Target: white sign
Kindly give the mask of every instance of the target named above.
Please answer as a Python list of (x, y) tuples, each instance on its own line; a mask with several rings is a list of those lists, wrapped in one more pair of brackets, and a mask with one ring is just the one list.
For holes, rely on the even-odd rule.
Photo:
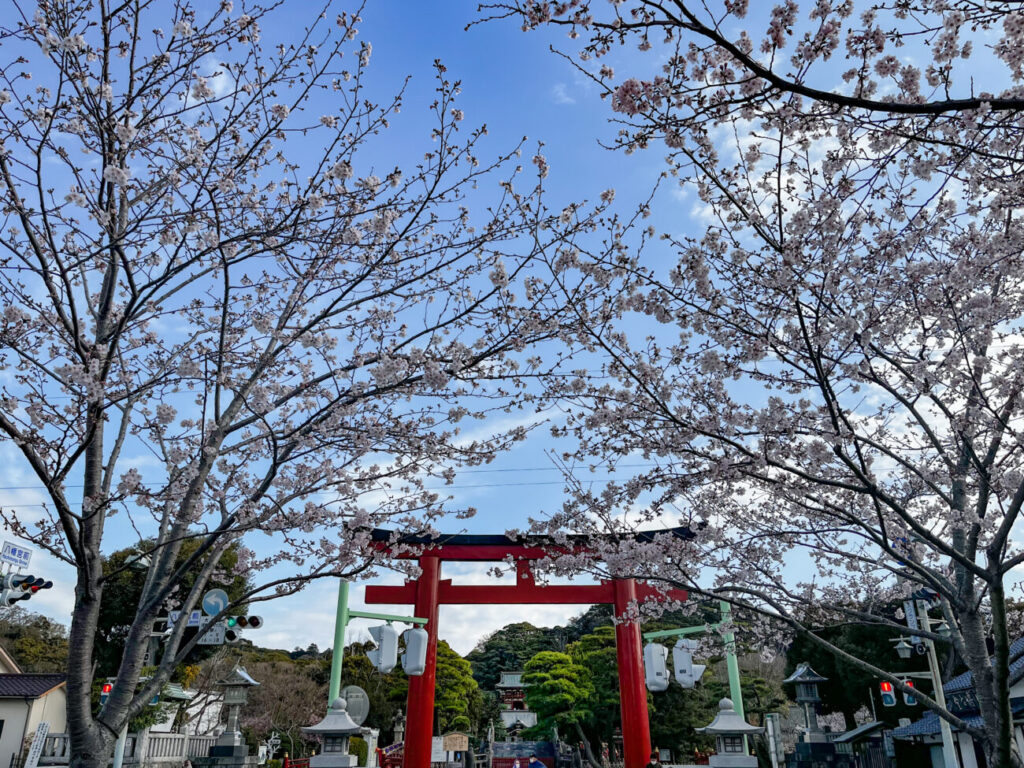
[[(918, 620), (913, 600), (906, 600), (903, 604), (906, 617), (907, 627), (913, 630), (919, 628)], [(916, 645), (922, 642), (920, 636), (912, 636), (910, 639), (911, 644)]]
[(30, 562), (32, 554), (32, 550), (28, 549), (22, 545), (13, 543), (8, 541), (4, 541), (2, 549), (0, 552), (0, 561), (8, 563), (17, 568), (27, 568)]
[(443, 746), (443, 737), (438, 736), (436, 737), (432, 737), (431, 744), (431, 753), (430, 762), (433, 763), (446, 762), (446, 755)]
[(43, 749), (50, 726), (48, 722), (44, 721), (39, 723), (28, 754), (25, 763), (24, 768), (36, 768)]
[[(201, 627), (202, 611), (197, 609), (190, 611), (186, 625), (188, 627)], [(182, 614), (182, 611), (169, 611), (168, 626), (172, 626), (178, 622)]]
[[(218, 622), (207, 629), (206, 633), (198, 640), (197, 645), (219, 645), (224, 644), (225, 640), (226, 624), (223, 622)], [(202, 616), (202, 626), (206, 626), (209, 624), (211, 617), (207, 616)]]

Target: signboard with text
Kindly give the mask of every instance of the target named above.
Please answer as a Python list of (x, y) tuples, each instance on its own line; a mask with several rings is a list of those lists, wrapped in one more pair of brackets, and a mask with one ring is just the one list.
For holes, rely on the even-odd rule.
[[(202, 611), (197, 609), (190, 612), (187, 618), (186, 627), (198, 627), (201, 625), (202, 615)], [(177, 623), (181, 618), (182, 612), (178, 610), (173, 610), (169, 612), (168, 621), (168, 626), (171, 626)]]
[(431, 753), (430, 762), (433, 763), (446, 762), (446, 757), (443, 745), (443, 737), (438, 736), (436, 737), (432, 737), (431, 744)]
[(32, 554), (31, 550), (22, 545), (14, 543), (8, 541), (4, 541), (0, 555), (0, 561), (10, 564), (15, 568), (22, 569), (27, 568), (30, 562)]
[(39, 723), (28, 754), (25, 763), (24, 768), (35, 768), (38, 764), (50, 727), (49, 722), (45, 721)]
[(460, 752), (469, 750), (469, 737), (466, 733), (453, 732), (442, 736), (443, 746), (443, 750), (447, 752)]

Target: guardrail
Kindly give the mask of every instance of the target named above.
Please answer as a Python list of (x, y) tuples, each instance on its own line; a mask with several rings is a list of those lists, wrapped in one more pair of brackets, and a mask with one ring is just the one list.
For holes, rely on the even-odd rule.
[[(179, 765), (187, 758), (207, 757), (209, 749), (216, 740), (215, 736), (195, 736), (186, 734), (141, 732), (127, 735), (124, 758), (124, 765), (141, 766), (157, 766), (165, 764)], [(70, 741), (68, 735), (63, 733), (50, 733), (46, 738), (39, 761), (39, 766), (63, 766), (69, 764), (70, 754)]]

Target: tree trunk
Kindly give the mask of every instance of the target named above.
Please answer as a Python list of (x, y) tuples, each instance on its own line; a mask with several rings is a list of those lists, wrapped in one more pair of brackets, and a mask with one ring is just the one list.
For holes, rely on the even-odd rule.
[(599, 762), (595, 759), (588, 739), (587, 739), (579, 722), (574, 723), (579, 739), (583, 745), (587, 761), (592, 768), (603, 768)]
[(1002, 597), (998, 590), (990, 585), (993, 609), (993, 634), (995, 638), (995, 651), (990, 658), (985, 641), (985, 628), (983, 618), (977, 610), (973, 609), (965, 612), (959, 617), (967, 656), (966, 661), (972, 673), (975, 693), (984, 723), (982, 745), (989, 768), (1022, 768), (1020, 758), (1016, 756), (1009, 703), (1008, 645), (1005, 622), (1001, 628), (995, 625), (999, 623), (996, 613), (1001, 613), (994, 604), (1001, 601)]
[(100, 595), (100, 588), (90, 582), (89, 573), (99, 572), (102, 567), (97, 553), (89, 553), (97, 555), (91, 559), (89, 567), (79, 569), (76, 590), (76, 601), (69, 634), (69, 647), (67, 687), (67, 731), (70, 743), (70, 768), (100, 768), (107, 765), (116, 736), (115, 726), (109, 723), (105, 725), (93, 718), (91, 698), (92, 688), (94, 639), (96, 635)]
[(1022, 756), (1018, 754), (1013, 733), (1013, 720), (1010, 704), (1009, 638), (1005, 610), (1005, 598), (1001, 581), (997, 579), (991, 583), (989, 592), (994, 643), (991, 666), (989, 667), (986, 651), (986, 667), (990, 668), (991, 680), (992, 706), (994, 717), (994, 723), (986, 722), (987, 745), (985, 750), (988, 763), (993, 768), (1021, 768)]
[(88, 735), (76, 737), (71, 735), (69, 727), (69, 736), (71, 749), (69, 759), (68, 768), (106, 768), (111, 758), (116, 738), (101, 728), (96, 730)]

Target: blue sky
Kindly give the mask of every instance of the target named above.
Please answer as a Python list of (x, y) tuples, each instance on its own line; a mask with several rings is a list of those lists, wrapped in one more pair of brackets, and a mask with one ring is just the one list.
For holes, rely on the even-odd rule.
[[(383, 169), (416, 161), (430, 146), (430, 105), (435, 92), (433, 61), (440, 59), (448, 69), (447, 78), (463, 81), (459, 106), (465, 111), (467, 128), (486, 123), (490, 131), (484, 148), (494, 155), (512, 148), (525, 136), (524, 167), (540, 142), (552, 168), (547, 181), (549, 207), (558, 210), (568, 202), (597, 198), (603, 189), (615, 187), (620, 211), (646, 196), (662, 168), (660, 152), (629, 157), (600, 148), (597, 138), (614, 136), (615, 129), (607, 124), (609, 105), (566, 61), (548, 51), (552, 44), (572, 50), (572, 40), (546, 31), (524, 34), (514, 22), (496, 22), (464, 29), (477, 15), (475, 2), (455, 1), (381, 0), (369, 3), (353, 51), (364, 39), (374, 46), (366, 93), (377, 101), (386, 101), (410, 77), (402, 110), (388, 134), (371, 148), (369, 159)], [(526, 523), (527, 517), (557, 508), (561, 502), (561, 477), (544, 452), (553, 445), (542, 427), (526, 441), (491, 465), (461, 473), (451, 489), (455, 505), (474, 505), (480, 513), (472, 520), (453, 523), (454, 528), (474, 532), (500, 532)], [(315, 583), (299, 595), (259, 605), (267, 626), (250, 638), (259, 645), (288, 648), (316, 643), (322, 648), (332, 644), (335, 583)], [(529, 620), (539, 625), (561, 623), (587, 606), (452, 606), (442, 611), (440, 634), (460, 652), (467, 652), (482, 635), (512, 621)], [(66, 623), (73, 602), (73, 570), (36, 551), (31, 570), (53, 579), (56, 587), (35, 597), (27, 607)], [(17, 460), (9, 445), (1, 445), (3, 464), (0, 503), (17, 506), (23, 511), (44, 501), (35, 481)], [(314, 4), (290, 3), (264, 31), (265, 45), (294, 39)], [(487, 579), (484, 568), (451, 563), (442, 576), (477, 582)], [(125, 525), (122, 538), (114, 525), (104, 549), (111, 550), (132, 544), (137, 538)], [(354, 605), (362, 602), (362, 585), (353, 588)], [(349, 636), (358, 635), (368, 622), (356, 622)]]
[[(557, 210), (570, 201), (596, 198), (604, 188), (616, 188), (616, 209), (626, 212), (647, 195), (664, 166), (660, 147), (630, 156), (605, 150), (597, 143), (615, 136), (609, 104), (568, 62), (549, 51), (550, 44), (571, 52), (577, 45), (553, 29), (523, 33), (515, 22), (494, 22), (464, 30), (477, 17), (476, 0), (370, 0), (358, 40), (371, 41), (373, 50), (368, 82), (370, 96), (384, 102), (410, 77), (404, 105), (390, 132), (372, 147), (371, 161), (385, 170), (418, 158), (429, 146), (430, 115), (427, 108), (434, 96), (433, 61), (439, 58), (448, 68), (447, 76), (463, 83), (459, 106), (465, 111), (467, 128), (486, 123), (490, 131), (485, 146), (494, 155), (510, 148), (526, 135), (524, 166), (541, 140), (552, 169), (547, 180), (549, 206)], [(527, 517), (558, 508), (562, 499), (561, 477), (545, 452), (554, 446), (543, 427), (491, 465), (462, 472), (450, 489), (456, 506), (472, 505), (480, 511), (474, 519), (450, 524), (448, 531), (497, 532), (524, 525)], [(313, 585), (299, 595), (260, 605), (266, 628), (248, 635), (257, 644), (288, 649), (316, 642), (321, 648), (331, 645), (336, 585), (325, 582)], [(561, 623), (587, 606), (452, 606), (442, 609), (440, 633), (458, 652), (467, 653), (481, 636), (512, 621), (528, 620), (541, 626)], [(55, 588), (34, 598), (28, 607), (66, 622), (73, 600), (73, 572), (38, 552), (32, 570), (55, 580)], [(15, 461), (9, 445), (0, 445), (3, 505), (33, 505), (42, 501), (33, 479)], [(694, 228), (693, 202), (672, 189), (660, 197), (653, 220), (661, 229), (678, 232)], [(298, 0), (288, 3), (273, 28), (264, 28), (264, 43), (295, 37), (306, 12), (320, 6)], [(450, 563), (442, 575), (465, 583), (491, 580), (482, 567)], [(624, 56), (631, 65), (640, 59), (634, 52), (616, 52), (610, 62), (620, 70)], [(124, 540), (111, 539), (110, 549), (132, 544), (136, 537), (126, 530)], [(349, 637), (360, 636), (369, 622), (356, 621)], [(362, 605), (362, 584), (352, 590), (354, 606)], [(648, 57), (639, 71), (647, 72), (654, 61)], [(648, 251), (648, 258), (661, 258), (656, 246)], [(398, 583), (398, 576), (380, 581)]]

